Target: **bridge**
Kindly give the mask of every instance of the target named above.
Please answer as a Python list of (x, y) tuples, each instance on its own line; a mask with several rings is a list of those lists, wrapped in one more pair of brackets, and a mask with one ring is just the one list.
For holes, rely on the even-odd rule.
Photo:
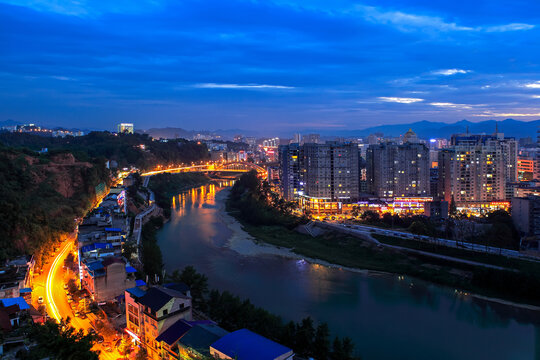
[(141, 174), (143, 177), (147, 177), (163, 173), (171, 173), (194, 172), (240, 172), (244, 173), (252, 170), (256, 170), (260, 174), (266, 174), (266, 170), (262, 167), (256, 164), (248, 162), (229, 162), (227, 163), (212, 163), (200, 165), (196, 165), (177, 167), (160, 169), (148, 172)]

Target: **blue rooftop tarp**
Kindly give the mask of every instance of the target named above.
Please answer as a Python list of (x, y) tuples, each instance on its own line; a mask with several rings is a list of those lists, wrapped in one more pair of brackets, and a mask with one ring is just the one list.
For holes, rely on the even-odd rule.
[(120, 228), (105, 228), (105, 231), (108, 232), (120, 232), (123, 230)]
[(18, 305), (20, 310), (25, 310), (30, 308), (30, 307), (22, 297), (18, 297), (14, 298), (10, 298), (0, 299), (4, 307), (8, 307), (14, 305)]
[(284, 346), (255, 333), (254, 333), (247, 329), (241, 329), (228, 334), (213, 343), (211, 347), (234, 359), (241, 360), (273, 360), (286, 354), (291, 353), (292, 355), (292, 350)]
[(88, 263), (87, 266), (91, 271), (94, 271), (99, 270), (104, 268), (104, 267), (101, 261), (93, 261), (95, 262)]
[(131, 266), (126, 266), (126, 273), (133, 273), (137, 272), (137, 270)]
[(143, 280), (136, 280), (136, 286), (145, 286), (147, 285), (145, 281)]
[(145, 295), (146, 293), (145, 291), (137, 287), (133, 287), (126, 290), (128, 292), (136, 297), (140, 298), (141, 297)]
[(82, 247), (80, 250), (83, 253), (96, 250), (97, 249), (106, 249), (113, 248), (113, 245), (109, 243), (92, 243), (94, 244), (87, 245)]
[(23, 288), (19, 290), (19, 293), (31, 293), (32, 291), (32, 289), (30, 288)]

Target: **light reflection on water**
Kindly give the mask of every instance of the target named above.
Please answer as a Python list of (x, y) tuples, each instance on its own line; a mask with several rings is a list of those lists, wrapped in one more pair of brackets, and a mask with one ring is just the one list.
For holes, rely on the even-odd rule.
[(168, 272), (191, 264), (208, 276), (211, 287), (230, 291), (289, 320), (298, 320), (309, 315), (317, 321), (327, 321), (334, 334), (352, 337), (364, 359), (524, 359), (540, 359), (539, 337), (537, 328), (530, 323), (538, 314), (518, 310), (501, 305), (495, 305), (467, 296), (458, 295), (452, 290), (406, 277), (387, 274), (354, 272), (272, 255), (242, 256), (228, 247), (234, 237), (246, 237), (222, 213), (224, 193), (220, 191), (231, 184), (211, 184), (179, 194), (174, 199), (175, 208), (171, 219), (159, 234), (159, 242)]

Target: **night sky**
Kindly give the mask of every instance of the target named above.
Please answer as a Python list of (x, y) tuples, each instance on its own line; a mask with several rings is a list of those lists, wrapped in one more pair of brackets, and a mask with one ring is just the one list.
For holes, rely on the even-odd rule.
[(190, 129), (232, 129), (290, 131), (359, 129), (374, 125), (426, 120), (452, 122), (464, 119), (475, 121), (510, 118), (529, 120), (540, 118), (540, 2), (528, 0), (366, 0), (361, 2), (342, 0), (263, 1), (251, 0), (126, 0), (34, 1), (0, 0), (0, 119), (70, 127), (113, 129), (117, 122), (134, 122), (137, 128), (175, 126)]

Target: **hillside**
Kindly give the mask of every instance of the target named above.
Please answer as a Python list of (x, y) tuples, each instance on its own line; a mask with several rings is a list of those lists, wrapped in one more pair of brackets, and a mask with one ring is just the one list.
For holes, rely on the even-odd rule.
[(26, 148), (37, 151), (47, 147), (51, 153), (58, 151), (71, 151), (79, 161), (88, 161), (98, 158), (117, 161), (119, 168), (134, 166), (143, 170), (152, 168), (159, 164), (164, 165), (198, 161), (208, 159), (207, 145), (181, 139), (171, 140), (167, 142), (154, 141), (147, 134), (125, 134), (117, 135), (107, 132), (92, 132), (87, 135), (79, 137), (53, 138), (29, 134), (2, 132), (0, 136), (0, 142), (7, 146), (19, 148)]
[(41, 262), (43, 254), (47, 254), (55, 242), (65, 234), (73, 231), (75, 227), (74, 219), (83, 215), (91, 206), (95, 198), (95, 188), (98, 184), (108, 182), (109, 176), (103, 162), (98, 161), (88, 162), (78, 162), (71, 153), (61, 153), (54, 155), (40, 155), (27, 151), (16, 150), (2, 147), (0, 151), (0, 217), (0, 261), (16, 254), (35, 253), (37, 265)]

